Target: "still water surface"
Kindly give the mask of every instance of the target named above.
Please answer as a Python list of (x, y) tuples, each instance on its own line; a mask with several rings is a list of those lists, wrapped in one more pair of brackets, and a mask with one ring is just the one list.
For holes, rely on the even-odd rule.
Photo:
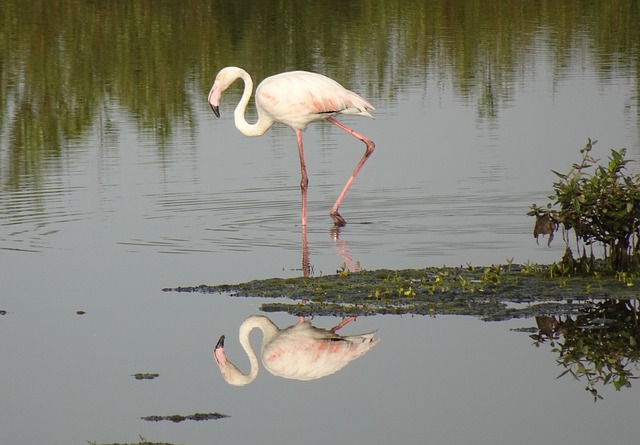
[[(198, 47), (197, 25), (170, 28), (184, 40), (184, 72), (160, 53), (154, 73), (168, 83), (184, 77), (179, 99), (163, 97), (162, 82), (146, 76), (148, 53), (121, 54), (126, 64), (140, 60), (142, 74), (128, 85), (153, 91), (129, 96), (117, 73), (91, 91), (98, 104), (87, 121), (59, 139), (22, 114), (24, 96), (35, 82), (27, 70), (37, 37), (20, 35), (17, 53), (2, 46), (4, 60), (22, 60), (7, 67), (0, 148), (0, 262), (2, 266), (0, 333), (1, 362), (0, 443), (138, 442), (139, 438), (179, 443), (372, 443), (633, 444), (639, 436), (636, 388), (601, 392), (606, 398), (594, 405), (582, 382), (554, 378), (561, 372), (549, 347), (534, 348), (528, 335), (510, 329), (536, 325), (532, 319), (489, 324), (472, 318), (368, 317), (344, 327), (344, 335), (378, 329), (381, 344), (337, 374), (314, 382), (287, 381), (263, 372), (245, 389), (225, 385), (210, 353), (220, 334), (227, 334), (228, 355), (246, 370), (236, 335), (240, 322), (257, 311), (261, 301), (217, 295), (163, 294), (162, 287), (240, 282), (258, 278), (301, 275), (299, 166), (293, 131), (278, 126), (259, 139), (244, 138), (234, 127), (231, 114), (240, 88), (225, 93), (219, 121), (206, 104), (206, 93), (217, 70), (229, 63), (256, 69), (259, 77), (292, 68), (323, 70), (376, 105), (375, 120), (346, 117), (343, 121), (378, 144), (340, 209), (348, 224), (335, 240), (328, 211), (362, 153), (362, 144), (327, 123), (314, 124), (304, 133), (310, 180), (308, 242), (313, 274), (330, 274), (351, 260), (366, 269), (519, 262), (552, 262), (561, 258), (562, 245), (535, 244), (527, 206), (546, 203), (555, 175), (577, 160), (588, 137), (598, 139), (596, 156), (606, 157), (610, 148), (628, 147), (630, 158), (640, 159), (636, 45), (612, 48), (571, 28), (564, 59), (557, 54), (564, 41), (553, 18), (526, 24), (517, 65), (480, 57), (483, 47), (463, 49), (480, 62), (467, 74), (458, 58), (444, 54), (462, 37), (439, 32), (441, 25), (393, 15), (407, 32), (389, 36), (388, 49), (426, 32), (430, 49), (428, 62), (413, 56), (414, 46), (374, 56), (364, 40), (341, 40), (345, 58), (320, 51), (312, 58), (279, 58), (261, 53), (260, 42), (248, 45), (246, 22), (236, 22), (235, 41), (226, 44), (221, 34)], [(169, 39), (149, 25), (180, 14), (168, 7), (145, 9), (146, 2), (130, 2), (136, 6), (129, 25), (157, 52)], [(139, 417), (217, 411), (232, 417), (209, 422), (149, 423)], [(104, 10), (101, 16), (79, 9), (90, 17), (70, 35), (95, 23), (127, 23), (119, 11)], [(78, 75), (61, 90), (66, 98), (87, 85)], [(140, 371), (160, 373), (159, 379), (138, 382), (130, 375)], [(127, 48), (141, 44), (122, 32), (113, 44)], [(295, 318), (279, 314), (269, 316), (280, 326), (294, 324)], [(291, 35), (303, 34), (304, 19), (291, 21)], [(340, 320), (319, 317), (313, 324), (329, 328)], [(71, 59), (85, 53), (81, 47), (64, 47)], [(220, 9), (198, 12), (225, 21)], [(21, 20), (31, 21), (30, 14), (9, 8)], [(69, 73), (47, 73), (53, 84)], [(207, 60), (194, 68), (187, 64), (202, 57)], [(60, 113), (40, 107), (52, 120)], [(77, 2), (52, 2), (65, 8)], [(575, 11), (576, 21), (589, 12)], [(479, 42), (494, 41), (481, 33)], [(385, 60), (392, 53), (401, 60)]]

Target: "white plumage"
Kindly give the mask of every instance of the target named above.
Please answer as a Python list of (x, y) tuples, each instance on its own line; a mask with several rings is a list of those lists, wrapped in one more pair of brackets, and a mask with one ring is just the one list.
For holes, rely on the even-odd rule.
[(248, 356), (250, 364), (250, 370), (248, 374), (243, 373), (227, 359), (224, 349), (224, 335), (220, 338), (214, 350), (214, 356), (224, 379), (230, 384), (238, 386), (246, 385), (254, 380), (258, 373), (259, 366), (257, 357), (249, 341), (249, 334), (255, 327), (263, 331), (261, 354), (263, 366), (272, 374), (280, 377), (299, 380), (311, 380), (330, 375), (342, 369), (349, 363), (369, 351), (379, 340), (374, 338), (375, 332), (364, 334), (345, 336), (336, 334), (337, 330), (355, 318), (349, 318), (333, 328), (328, 330), (315, 327), (303, 318), (297, 324), (281, 330), (266, 316), (251, 316), (241, 324), (239, 332), (240, 343)]
[(337, 82), (321, 74), (303, 71), (294, 71), (278, 74), (264, 79), (256, 89), (256, 107), (259, 119), (253, 124), (248, 123), (245, 117), (245, 112), (253, 90), (253, 82), (250, 75), (243, 69), (236, 67), (225, 67), (217, 75), (208, 96), (208, 101), (216, 116), (220, 117), (219, 106), (222, 94), (238, 78), (244, 80), (244, 92), (234, 112), (234, 121), (238, 130), (247, 136), (261, 136), (276, 122), (285, 124), (293, 128), (296, 134), (301, 165), (302, 213), (302, 225), (306, 227), (306, 203), (308, 179), (304, 158), (301, 132), (313, 121), (327, 120), (366, 144), (365, 152), (329, 213), (337, 227), (343, 226), (347, 223), (338, 212), (338, 208), (357, 174), (375, 148), (373, 141), (361, 135), (333, 118), (336, 114), (345, 114), (372, 117), (368, 110), (375, 110), (370, 103), (355, 93), (346, 89)]

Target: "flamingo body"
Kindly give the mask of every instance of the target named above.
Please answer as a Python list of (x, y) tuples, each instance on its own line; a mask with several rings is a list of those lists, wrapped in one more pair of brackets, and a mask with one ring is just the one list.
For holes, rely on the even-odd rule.
[(248, 356), (251, 366), (249, 374), (244, 374), (232, 363), (227, 359), (224, 350), (224, 336), (222, 336), (214, 351), (214, 356), (224, 378), (228, 383), (238, 386), (246, 385), (255, 379), (258, 373), (258, 361), (249, 341), (249, 332), (257, 327), (263, 331), (261, 354), (263, 366), (274, 375), (289, 379), (304, 380), (311, 380), (330, 375), (342, 369), (349, 363), (369, 351), (379, 340), (374, 339), (375, 333), (346, 336), (339, 335), (334, 332), (352, 319), (346, 321), (330, 330), (315, 327), (303, 319), (297, 324), (281, 330), (265, 316), (250, 316), (240, 327), (240, 342)]
[(261, 82), (256, 91), (256, 104), (276, 122), (280, 122), (298, 130), (304, 130), (309, 123), (322, 120), (337, 114), (351, 114), (372, 117), (367, 110), (374, 109), (372, 105), (360, 96), (346, 89), (336, 81), (318, 73), (302, 71), (293, 71), (272, 76)]
[(368, 117), (372, 117), (368, 110), (375, 110), (370, 103), (355, 93), (346, 89), (336, 81), (318, 73), (303, 71), (284, 72), (264, 79), (257, 87), (255, 103), (258, 115), (257, 121), (251, 124), (246, 121), (245, 112), (253, 90), (253, 82), (250, 75), (243, 69), (236, 67), (226, 67), (219, 72), (209, 93), (208, 101), (216, 116), (220, 117), (219, 105), (223, 92), (238, 79), (242, 79), (244, 83), (244, 92), (234, 112), (234, 119), (237, 129), (247, 136), (261, 136), (276, 122), (285, 124), (293, 128), (296, 133), (301, 167), (301, 186), (303, 198), (302, 211), (302, 225), (306, 227), (306, 202), (308, 179), (304, 158), (301, 132), (306, 128), (309, 123), (321, 120), (327, 120), (362, 141), (366, 146), (365, 153), (346, 184), (330, 212), (336, 226), (344, 226), (347, 222), (338, 214), (338, 209), (347, 191), (364, 163), (373, 152), (376, 144), (331, 117), (339, 114), (358, 115)]

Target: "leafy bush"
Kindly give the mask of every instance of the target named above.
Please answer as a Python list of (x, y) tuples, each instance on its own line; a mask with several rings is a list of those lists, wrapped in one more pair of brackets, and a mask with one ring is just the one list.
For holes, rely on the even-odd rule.
[[(534, 204), (528, 214), (536, 217), (534, 235), (537, 241), (539, 235), (548, 235), (550, 244), (556, 231), (561, 226), (567, 247), (562, 263), (574, 269), (588, 269), (594, 265), (593, 245), (599, 243), (604, 247), (604, 255), (607, 266), (616, 271), (636, 269), (640, 266), (640, 177), (636, 174), (625, 175), (624, 171), (629, 160), (625, 159), (626, 149), (612, 150), (607, 165), (598, 165), (599, 161), (591, 156), (591, 152), (596, 142), (589, 139), (587, 145), (581, 150), (582, 160), (579, 164), (573, 164), (566, 175), (553, 171), (560, 179), (552, 185), (556, 194), (548, 197), (556, 201), (542, 208)], [(575, 261), (569, 245), (569, 234), (574, 231), (578, 252), (582, 257)]]

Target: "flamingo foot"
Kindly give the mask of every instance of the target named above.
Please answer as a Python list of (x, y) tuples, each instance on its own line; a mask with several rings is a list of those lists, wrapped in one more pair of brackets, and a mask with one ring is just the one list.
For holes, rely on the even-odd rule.
[(337, 210), (333, 211), (331, 211), (330, 214), (331, 217), (334, 221), (334, 226), (337, 227), (343, 227), (347, 224), (346, 223), (345, 219), (339, 214)]
[(356, 320), (356, 317), (352, 316), (347, 318), (337, 325), (330, 329), (330, 332), (334, 333), (343, 327), (347, 324), (351, 322)]

